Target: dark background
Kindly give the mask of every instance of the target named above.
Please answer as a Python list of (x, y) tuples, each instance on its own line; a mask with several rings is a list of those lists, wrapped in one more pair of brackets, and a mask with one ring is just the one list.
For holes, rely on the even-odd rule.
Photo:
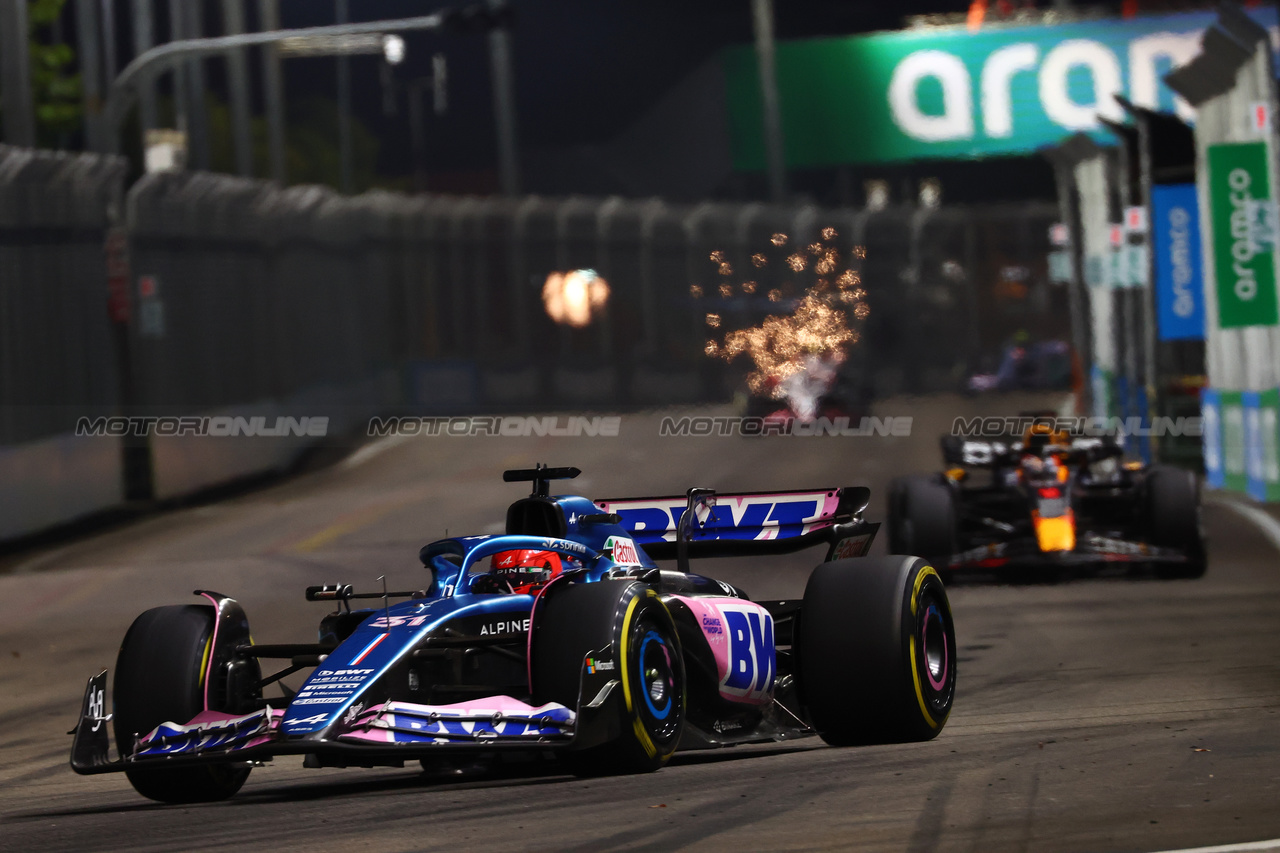
[[(675, 200), (765, 198), (763, 174), (732, 174), (717, 161), (711, 169), (697, 159), (717, 145), (700, 143), (705, 128), (650, 122), (647, 135), (639, 128), (647, 112), (674, 93), (690, 90), (690, 80), (711, 67), (722, 47), (752, 42), (751, 0), (510, 0), (518, 131), (525, 190), (549, 195), (659, 195)], [(497, 191), (495, 134), (489, 52), (484, 30), (451, 28), (443, 32), (407, 33), (405, 61), (391, 70), (394, 93), (388, 100), (381, 57), (351, 57), (356, 129), (356, 190), (377, 186), (408, 190), (414, 187), (406, 89), (413, 80), (431, 75), (431, 55), (442, 52), (448, 61), (448, 110), (435, 116), (426, 94), (426, 167), (428, 188), (441, 192), (486, 193)], [(967, 161), (927, 161), (898, 165), (791, 171), (790, 187), (798, 200), (858, 206), (864, 202), (864, 181), (874, 178), (887, 179), (894, 201), (912, 201), (922, 178), (940, 178), (945, 201), (962, 203), (1054, 198), (1053, 174), (1041, 156)], [(291, 181), (332, 183), (337, 154), (323, 149), (336, 143), (336, 59), (291, 57), (284, 62), (289, 119)], [(962, 23), (971, 0), (774, 0), (778, 40), (898, 29), (913, 16), (928, 15), (935, 22)], [(350, 18), (355, 21), (415, 16), (467, 4), (442, 0), (350, 0)], [(1203, 9), (1213, 4), (1172, 0), (1115, 1), (1071, 6), (1079, 12), (1112, 15)], [(283, 27), (323, 26), (335, 22), (333, 0), (280, 0)], [(987, 21), (1060, 5), (1052, 0), (989, 0)], [(231, 170), (225, 118), (213, 117), (214, 169)], [(206, 63), (214, 100), (226, 104), (225, 64), (215, 59)], [(121, 61), (130, 55), (128, 3), (116, 2)], [(206, 1), (205, 35), (220, 33), (220, 4)], [(251, 56), (255, 116), (262, 114), (259, 60)], [(266, 174), (264, 129), (258, 129), (257, 172)], [(716, 173), (704, 182), (686, 182), (679, 168)], [(157, 4), (157, 35), (168, 33), (165, 4)], [(724, 105), (704, 90), (700, 97), (707, 113)], [(666, 155), (646, 147), (656, 135), (665, 138)], [(257, 28), (255, 3), (247, 3), (250, 28)], [(620, 162), (619, 149), (629, 150), (631, 162)]]

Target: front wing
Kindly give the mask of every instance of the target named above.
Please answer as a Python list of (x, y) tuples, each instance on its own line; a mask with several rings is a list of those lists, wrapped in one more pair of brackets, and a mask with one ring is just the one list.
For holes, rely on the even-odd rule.
[(1143, 542), (1104, 536), (1096, 533), (1087, 533), (1079, 536), (1075, 550), (1062, 552), (1043, 552), (1036, 540), (1030, 537), (989, 543), (951, 555), (946, 567), (951, 570), (989, 569), (1020, 565), (1083, 566), (1104, 563), (1178, 564), (1188, 562), (1188, 555), (1179, 550), (1154, 546)]
[(80, 720), (74, 731), (71, 767), (82, 775), (121, 771), (133, 767), (195, 763), (260, 761), (279, 755), (311, 754), (359, 763), (362, 759), (376, 762), (417, 758), (443, 750), (484, 748), (541, 750), (571, 747), (595, 716), (608, 720), (612, 715), (599, 713), (609, 704), (616, 681), (609, 681), (594, 699), (575, 711), (555, 703), (534, 707), (508, 696), (493, 696), (462, 703), (435, 706), (393, 701), (349, 709), (338, 729), (323, 736), (289, 736), (279, 728), (285, 709), (271, 706), (242, 716), (207, 710), (186, 723), (166, 722), (140, 738), (131, 753), (110, 761), (107, 724), (111, 717), (102, 715), (106, 678), (105, 671), (90, 679)]

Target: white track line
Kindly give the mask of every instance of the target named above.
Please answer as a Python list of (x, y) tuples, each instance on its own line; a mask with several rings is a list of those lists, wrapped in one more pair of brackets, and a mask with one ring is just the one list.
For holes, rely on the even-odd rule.
[(362, 447), (341, 462), (342, 467), (348, 469), (360, 466), (384, 452), (408, 440), (412, 435), (396, 434), (378, 440)]
[(1227, 498), (1214, 496), (1210, 498), (1211, 502), (1228, 508), (1255, 524), (1276, 549), (1280, 551), (1280, 522), (1270, 514), (1258, 507), (1239, 501)]
[(1280, 849), (1280, 838), (1266, 841), (1251, 842), (1174, 850), (1161, 851), (1158, 853), (1243, 853), (1243, 851), (1263, 851)]

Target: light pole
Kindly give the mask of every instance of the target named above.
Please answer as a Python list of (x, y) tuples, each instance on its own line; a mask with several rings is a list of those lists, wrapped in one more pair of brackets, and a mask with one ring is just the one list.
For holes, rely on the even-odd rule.
[(94, 151), (101, 150), (102, 126), (102, 85), (98, 11), (95, 0), (76, 0), (76, 22), (83, 103), (85, 143), (88, 149)]
[[(131, 0), (134, 49), (135, 54), (140, 54), (151, 48), (154, 43), (154, 33), (151, 0)], [(140, 81), (139, 116), (143, 132), (158, 127), (155, 77), (148, 77)]]
[[(266, 116), (268, 132), (269, 172), (272, 179), (284, 184), (287, 178), (285, 155), (284, 100), (280, 52), (277, 45), (267, 45), (262, 52)], [(259, 14), (263, 31), (274, 31), (280, 28), (279, 0), (259, 0)]]
[[(237, 174), (249, 178), (253, 173), (247, 62), (246, 50), (242, 48), (228, 52), (227, 60), (228, 78), (231, 101), (231, 117), (234, 158)], [(223, 28), (228, 35), (242, 35), (246, 29), (242, 0), (222, 0)]]
[[(352, 170), (351, 89), (350, 66), (349, 59), (344, 55), (338, 55), (337, 62), (338, 140), (340, 169), (339, 184), (340, 191), (345, 194), (351, 194), (353, 178)], [(348, 24), (349, 15), (348, 0), (335, 0), (335, 18), (338, 25)]]
[(520, 192), (520, 178), (515, 107), (514, 81), (512, 63), (511, 38), (506, 22), (507, 9), (506, 0), (488, 0), (488, 8), (493, 23), (490, 28), (489, 39), (495, 118), (498, 134), (500, 184), (504, 195), (513, 196)]
[[(185, 115), (188, 151), (188, 163), (196, 170), (209, 170), (210, 160), (207, 109), (205, 98), (205, 71), (201, 58), (191, 57), (186, 63), (173, 65), (174, 75), (175, 99), (181, 115)], [(169, 0), (171, 27), (170, 44), (186, 40), (201, 39), (203, 27), (203, 0)], [(113, 138), (109, 145), (118, 145), (118, 138)]]
[(291, 39), (306, 39), (314, 37), (343, 36), (440, 29), (448, 21), (449, 11), (442, 11), (431, 15), (407, 18), (340, 25), (250, 33), (228, 36), (177, 41), (157, 46), (134, 58), (112, 82), (104, 106), (105, 137), (104, 146), (108, 153), (118, 153), (120, 145), (120, 132), (125, 114), (137, 97), (136, 82), (146, 73), (160, 74), (186, 61), (242, 49), (251, 46), (276, 44)]
[(433, 72), (432, 76), (416, 78), (408, 87), (409, 117), (414, 169), (414, 187), (417, 192), (426, 192), (427, 188), (425, 119), (422, 101), (423, 92), (429, 85), (433, 91), (433, 101), (434, 111), (437, 116), (444, 114), (447, 108), (447, 67), (444, 55), (436, 53), (432, 58)]
[(10, 0), (0, 4), (0, 93), (4, 100), (4, 140), (12, 145), (34, 147), (36, 143), (35, 117), (30, 74), (28, 20), (26, 3)]
[(767, 177), (771, 200), (775, 203), (785, 202), (787, 190), (786, 183), (784, 145), (780, 113), (780, 104), (776, 73), (773, 6), (771, 0), (752, 0), (752, 12), (761, 94)]

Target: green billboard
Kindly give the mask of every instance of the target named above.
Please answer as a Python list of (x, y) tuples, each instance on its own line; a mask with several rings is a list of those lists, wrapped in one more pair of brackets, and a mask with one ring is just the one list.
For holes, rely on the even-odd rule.
[(1266, 204), (1271, 197), (1267, 149), (1265, 142), (1223, 143), (1208, 146), (1208, 181), (1219, 329), (1278, 324), (1274, 256), (1271, 243), (1262, 240), (1266, 219)]
[[(785, 41), (778, 43), (776, 61), (786, 159), (791, 168), (935, 158), (969, 158), (1030, 153), (1076, 132), (1101, 133), (1100, 117), (1123, 121), (1124, 113), (1111, 96), (1120, 92), (1141, 107), (1175, 111), (1189, 120), (1193, 112), (1162, 83), (1165, 73), (1199, 54), (1201, 32), (1217, 18), (1212, 13), (1188, 13), (1052, 25), (988, 26), (973, 34), (963, 27), (925, 28), (870, 35)], [(745, 171), (765, 168), (759, 76), (753, 47), (740, 45), (723, 53), (734, 164)], [(1276, 9), (1268, 6), (1249, 11), (1264, 26), (1276, 25)]]

